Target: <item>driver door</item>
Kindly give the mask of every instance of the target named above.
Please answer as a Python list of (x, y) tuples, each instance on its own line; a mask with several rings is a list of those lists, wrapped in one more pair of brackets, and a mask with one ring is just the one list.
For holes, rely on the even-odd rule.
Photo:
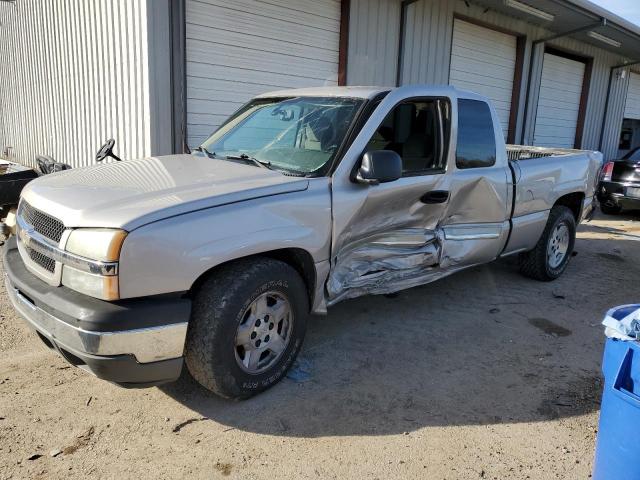
[[(448, 154), (451, 105), (447, 98), (423, 97), (402, 100), (385, 109), (388, 98), (376, 109), (379, 118), (372, 117), (362, 131), (357, 140), (366, 135), (363, 153), (375, 150), (392, 150), (400, 155), (403, 165), (402, 178), (391, 182), (372, 186), (345, 182), (343, 186), (334, 183), (334, 233), (330, 275), (327, 284), (330, 305), (342, 299), (367, 294), (388, 293), (424, 283), (438, 272), (440, 241), (437, 227), (449, 203), (449, 177), (444, 173)], [(375, 128), (372, 134), (365, 133), (371, 121), (377, 122), (369, 131)]]

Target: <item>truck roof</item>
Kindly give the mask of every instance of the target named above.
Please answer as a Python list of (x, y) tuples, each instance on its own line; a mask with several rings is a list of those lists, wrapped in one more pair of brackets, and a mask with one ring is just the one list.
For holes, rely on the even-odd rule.
[(458, 89), (448, 85), (415, 84), (398, 87), (364, 86), (333, 86), (313, 87), (294, 89), (290, 89), (267, 92), (259, 95), (255, 98), (290, 97), (305, 97), (309, 96), (326, 97), (337, 97), (371, 99), (381, 93), (389, 92), (393, 90), (403, 89), (411, 91), (415, 90), (416, 96), (425, 95), (431, 95), (436, 96), (446, 94), (455, 94), (460, 98), (468, 98), (488, 101), (486, 98), (473, 92)]
[(360, 86), (324, 86), (322, 87), (313, 87), (281, 90), (263, 93), (257, 96), (256, 98), (272, 97), (309, 96), (332, 97), (339, 97), (360, 98), (367, 99), (372, 98), (379, 94), (392, 90), (392, 87)]

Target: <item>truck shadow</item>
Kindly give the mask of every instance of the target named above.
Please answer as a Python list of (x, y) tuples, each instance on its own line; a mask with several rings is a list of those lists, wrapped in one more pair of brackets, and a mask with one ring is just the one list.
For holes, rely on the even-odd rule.
[[(186, 372), (177, 383), (161, 387), (165, 393), (194, 411), (198, 418), (206, 417), (234, 429), (273, 435), (309, 437), (396, 434), (430, 426), (474, 425), (541, 421), (584, 414), (598, 409), (601, 388), (600, 363), (604, 338), (599, 324), (605, 311), (612, 306), (637, 300), (634, 282), (622, 282), (629, 274), (640, 275), (639, 243), (619, 240), (579, 239), (576, 246), (578, 252), (565, 275), (556, 282), (542, 283), (520, 277), (515, 257), (465, 271), (437, 282), (402, 292), (395, 297), (373, 296), (347, 301), (331, 309), (328, 316), (312, 318), (299, 361), (303, 367), (293, 379), (287, 378), (273, 388), (247, 401), (235, 402), (220, 399), (197, 384)], [(618, 260), (600, 255), (609, 252), (614, 245), (623, 258), (634, 252), (622, 271)], [(611, 292), (602, 288), (608, 285), (617, 285)]]

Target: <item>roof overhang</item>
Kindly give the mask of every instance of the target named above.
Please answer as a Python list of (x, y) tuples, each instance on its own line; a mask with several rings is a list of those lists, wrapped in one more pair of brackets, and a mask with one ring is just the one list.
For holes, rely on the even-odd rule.
[[(544, 28), (556, 34), (570, 32), (567, 36), (602, 49), (625, 58), (630, 63), (640, 61), (640, 27), (587, 0), (472, 0), (473, 2), (493, 10)], [(590, 26), (594, 28), (585, 28)]]

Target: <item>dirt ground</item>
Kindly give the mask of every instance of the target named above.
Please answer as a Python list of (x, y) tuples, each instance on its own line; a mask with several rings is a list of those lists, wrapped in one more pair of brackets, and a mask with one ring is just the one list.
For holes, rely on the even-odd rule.
[(582, 479), (590, 476), (598, 416), (601, 382), (600, 365), (603, 343), (602, 314), (611, 306), (639, 301), (640, 255), (640, 216), (602, 217), (580, 227), (575, 256), (561, 280), (543, 284), (519, 276), (515, 259), (504, 259), (395, 296), (364, 297), (331, 308), (328, 316), (313, 318), (300, 358), (299, 379), (287, 379), (266, 393), (244, 402), (224, 401), (208, 393), (186, 375), (179, 382), (159, 388), (129, 391), (96, 379), (69, 365), (45, 348), (14, 313), (3, 289), (0, 293), (0, 479), (47, 478), (191, 478), (296, 479), (300, 478), (373, 479)]

